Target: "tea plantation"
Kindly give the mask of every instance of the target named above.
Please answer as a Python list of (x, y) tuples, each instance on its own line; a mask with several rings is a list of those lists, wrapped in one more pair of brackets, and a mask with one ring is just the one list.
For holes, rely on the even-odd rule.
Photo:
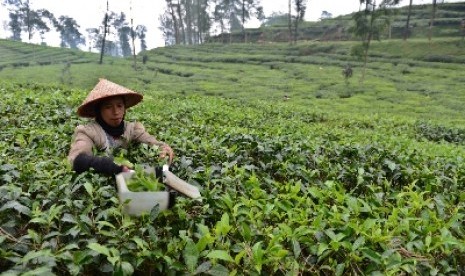
[[(465, 273), (465, 162), (465, 137), (463, 71), (463, 47), (458, 44), (449, 45), (446, 40), (435, 45), (452, 61), (447, 63), (427, 60), (425, 41), (388, 42), (406, 51), (396, 51), (384, 44), (375, 44), (365, 83), (359, 83), (360, 63), (348, 55), (351, 43), (329, 44), (302, 44), (292, 47), (286, 44), (266, 45), (207, 45), (189, 48), (166, 48), (149, 51), (149, 62), (135, 71), (130, 66), (131, 60), (112, 60), (113, 65), (71, 64), (71, 80), (59, 82), (59, 65), (31, 65), (26, 68), (6, 66), (0, 73), (0, 125), (0, 270), (3, 275), (129, 275), (133, 274), (150, 275), (299, 275), (306, 274), (339, 275), (347, 274), (396, 275), (406, 274), (457, 275)], [(156, 208), (140, 218), (123, 215), (112, 178), (89, 172), (79, 175), (72, 172), (66, 160), (74, 127), (85, 121), (77, 117), (75, 111), (99, 76), (106, 77), (145, 94), (143, 103), (129, 110), (126, 119), (142, 121), (147, 130), (172, 146), (176, 154), (171, 170), (200, 189), (203, 199), (201, 203), (179, 195), (174, 208), (161, 212)], [(129, 150), (126, 157), (135, 163), (159, 164), (152, 152), (141, 146)], [(341, 75), (341, 68), (349, 62), (353, 64), (356, 76), (346, 81)]]

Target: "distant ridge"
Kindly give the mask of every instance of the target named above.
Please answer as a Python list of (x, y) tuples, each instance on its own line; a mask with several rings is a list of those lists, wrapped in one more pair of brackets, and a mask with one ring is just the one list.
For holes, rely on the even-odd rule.
[[(348, 31), (353, 22), (352, 17), (354, 13), (327, 19), (323, 19), (317, 22), (303, 22), (299, 27), (298, 40), (350, 40), (354, 39)], [(465, 17), (465, 2), (460, 2), (456, 3), (444, 3), (438, 5), (434, 22), (433, 37), (457, 37), (462, 36), (461, 26), (461, 22)], [(278, 19), (277, 23), (266, 26), (246, 30), (247, 36), (247, 42), (284, 42), (288, 41), (288, 29), (287, 22), (280, 23)], [(426, 37), (428, 32), (431, 15), (432, 4), (422, 4), (420, 5), (413, 5), (410, 20), (410, 38), (417, 38)], [(397, 11), (393, 17), (391, 28), (384, 31), (384, 38), (402, 38), (405, 27), (408, 10), (408, 6), (393, 8)], [(210, 42), (242, 42), (242, 33), (238, 31), (230, 34), (228, 33), (221, 34), (210, 38)]]

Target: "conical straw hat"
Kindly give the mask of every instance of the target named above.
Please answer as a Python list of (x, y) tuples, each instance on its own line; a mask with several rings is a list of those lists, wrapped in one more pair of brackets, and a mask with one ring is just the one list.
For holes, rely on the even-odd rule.
[(139, 103), (143, 99), (143, 95), (136, 92), (130, 90), (124, 87), (109, 81), (105, 79), (100, 79), (98, 83), (89, 94), (82, 104), (78, 108), (77, 112), (79, 116), (84, 117), (92, 118), (96, 117), (95, 110), (96, 104), (101, 100), (105, 98), (116, 96), (123, 96), (125, 101), (125, 107), (126, 109), (135, 105)]

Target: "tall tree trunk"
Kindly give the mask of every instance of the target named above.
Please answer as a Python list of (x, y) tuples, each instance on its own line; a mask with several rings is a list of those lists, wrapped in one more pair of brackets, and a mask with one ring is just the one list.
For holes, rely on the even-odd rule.
[(199, 13), (200, 7), (199, 0), (193, 0), (193, 12), (192, 10), (193, 16), (193, 21), (192, 25), (193, 33), (193, 44), (195, 45), (199, 44), (200, 28), (199, 30), (200, 24), (199, 22), (200, 18), (200, 11)]
[(292, 12), (292, 6), (291, 4), (292, 0), (289, 0), (288, 3), (288, 24), (289, 40), (290, 45), (292, 42), (292, 36), (293, 38), (292, 31), (292, 15), (291, 10)]
[(294, 30), (293, 34), (294, 34), (293, 38), (294, 44), (297, 44), (298, 28), (298, 17), (297, 15), (294, 23)]
[(223, 18), (221, 18), (220, 20), (221, 36), (223, 45), (224, 44), (226, 43), (224, 34), (225, 30), (225, 26), (223, 20)]
[(177, 10), (179, 21), (180, 26), (181, 30), (182, 37), (182, 41), (185, 46), (186, 42), (186, 34), (185, 29), (181, 12), (181, 5), (179, 0), (178, 0), (178, 4), (175, 6), (177, 6)]
[(413, 0), (410, 0), (409, 3), (408, 13), (407, 18), (406, 25), (404, 31), (403, 38), (404, 42), (409, 37), (410, 29), (410, 21), (411, 13), (413, 2)]
[[(368, 59), (368, 54), (370, 45), (373, 35), (373, 27), (375, 19), (375, 18), (374, 14), (376, 5), (376, 0), (373, 4), (371, 14), (369, 30), (365, 41), (364, 42), (364, 62), (362, 74), (360, 81), (361, 82), (363, 82), (365, 78), (367, 61)], [(368, 8), (368, 4), (366, 7)]]
[(246, 43), (247, 41), (245, 29), (245, 0), (242, 0), (242, 17), (241, 15), (242, 28), (243, 42)]
[(179, 31), (177, 20), (173, 7), (174, 5), (171, 0), (167, 0), (168, 4), (168, 5), (170, 8), (170, 13), (172, 18), (175, 35), (175, 43), (176, 45), (180, 44)]
[[(370, 1), (366, 0), (368, 1), (365, 1), (365, 17), (368, 17), (369, 13), (370, 13), (369, 8)], [(369, 33), (368, 35), (368, 32), (364, 38), (364, 42), (368, 40)]]
[(432, 38), (432, 33), (435, 17), (437, 6), (437, 0), (433, 0), (432, 7), (432, 12), (430, 21), (429, 25), (429, 29), (428, 38), (430, 42)]
[(104, 21), (104, 32), (101, 49), (99, 65), (103, 63), (103, 58), (105, 47), (106, 36), (108, 27), (108, 15), (109, 7), (108, 0), (107, 1), (107, 10), (105, 14)]
[(187, 44), (191, 45), (192, 43), (193, 45), (193, 31), (192, 16), (193, 18), (192, 11), (192, 5), (191, 0), (186, 0), (185, 2), (186, 16), (186, 20), (187, 38)]
[(203, 6), (201, 0), (197, 0), (197, 22), (198, 34), (198, 38), (196, 41), (201, 44), (203, 43), (202, 33), (203, 31), (203, 24), (202, 26), (203, 20), (202, 16)]
[(132, 4), (132, 0), (130, 2), (130, 12), (131, 20), (130, 18), (131, 24), (131, 33), (132, 47), (133, 59), (134, 65), (133, 63), (134, 69), (135, 71), (136, 69), (136, 64), (137, 60), (136, 59), (135, 42), (135, 34), (133, 22)]
[(232, 31), (231, 16), (231, 8), (229, 5), (228, 9), (229, 19), (229, 30), (228, 34), (229, 40), (229, 44), (233, 43), (232, 42)]
[(29, 0), (28, 0), (25, 2), (26, 12), (26, 21), (28, 33), (28, 41), (30, 42), (32, 38), (32, 26), (30, 18), (30, 9)]
[(134, 68), (136, 71), (136, 67), (137, 63), (136, 65), (137, 60), (136, 58), (135, 41), (135, 32), (133, 26), (133, 20), (131, 17), (131, 34), (132, 46), (133, 60), (134, 64)]
[(299, 7), (296, 3), (296, 13), (294, 25), (294, 35), (293, 40), (294, 38), (294, 44), (297, 44), (298, 32), (298, 26), (300, 19), (300, 12)]

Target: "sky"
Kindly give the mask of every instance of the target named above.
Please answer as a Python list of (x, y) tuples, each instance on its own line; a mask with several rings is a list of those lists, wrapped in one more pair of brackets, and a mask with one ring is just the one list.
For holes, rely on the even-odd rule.
[[(105, 13), (107, 0), (29, 0), (33, 9), (46, 9), (53, 13), (56, 17), (63, 15), (74, 18), (80, 26), (82, 35), (87, 35), (86, 28), (95, 28), (101, 25)], [(140, 25), (144, 25), (148, 28), (146, 40), (149, 49), (164, 46), (164, 42), (161, 31), (158, 28), (159, 15), (162, 13), (165, 7), (165, 0), (109, 0), (109, 6), (110, 10), (118, 13), (123, 12), (127, 15), (128, 21), (132, 16), (134, 19), (134, 26)], [(333, 17), (358, 11), (359, 7), (359, 0), (307, 0), (307, 10), (305, 20), (310, 21), (317, 21), (321, 15), (322, 11), (326, 11), (331, 13)], [(287, 13), (288, 7), (288, 0), (261, 0), (265, 15), (268, 16), (275, 12)], [(46, 38), (48, 46), (59, 46), (59, 41), (56, 34), (50, 33)], [(1, 6), (0, 18), (2, 26), (6, 24), (5, 19), (9, 17), (5, 13), (5, 8)], [(260, 23), (256, 20), (251, 20), (246, 27), (258, 27)], [(414, 0), (414, 4), (428, 4), (432, 2), (431, 0)], [(408, 5), (409, 0), (401, 0), (400, 6)], [(0, 35), (1, 38), (6, 38), (8, 34), (3, 30)], [(444, 2), (460, 2), (465, 0), (447, 0)], [(36, 39), (35, 43), (41, 42), (37, 34)], [(132, 11), (130, 9), (132, 3)]]

